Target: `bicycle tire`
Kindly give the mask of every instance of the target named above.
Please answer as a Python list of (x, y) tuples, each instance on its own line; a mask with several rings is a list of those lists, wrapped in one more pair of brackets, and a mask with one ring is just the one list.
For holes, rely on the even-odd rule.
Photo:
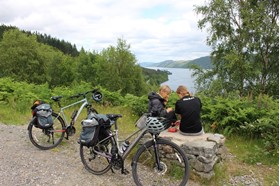
[(156, 164), (154, 146), (154, 141), (152, 140), (147, 142), (140, 147), (133, 158), (132, 163), (132, 172), (134, 181), (137, 186), (163, 185), (185, 186), (187, 184), (189, 177), (189, 163), (184, 151), (176, 144), (170, 141), (160, 138), (156, 140), (156, 145), (158, 149), (159, 159), (162, 169), (161, 171), (156, 168)]
[(52, 115), (53, 121), (53, 125), (51, 128), (47, 129), (41, 129), (35, 126), (35, 124), (31, 123), (29, 125), (28, 130), (29, 138), (32, 144), (38, 148), (42, 150), (48, 150), (57, 147), (62, 141), (64, 137), (65, 133), (65, 124), (63, 119), (57, 114), (53, 112)]
[[(105, 141), (94, 146), (86, 146), (81, 144), (80, 147), (80, 154), (81, 160), (85, 168), (91, 173), (96, 175), (100, 175), (104, 174), (110, 170), (112, 166), (111, 161), (111, 147), (115, 144), (112, 138), (113, 137), (111, 137), (106, 140)], [(104, 156), (106, 155), (98, 155), (94, 150), (99, 151), (97, 152), (102, 153), (108, 155), (109, 157)]]

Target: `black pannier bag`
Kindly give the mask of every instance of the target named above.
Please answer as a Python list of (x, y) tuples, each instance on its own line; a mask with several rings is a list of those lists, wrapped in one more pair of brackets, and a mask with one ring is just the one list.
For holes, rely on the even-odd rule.
[(106, 116), (108, 115), (102, 114), (96, 114), (98, 122), (100, 127), (98, 137), (99, 142), (103, 143), (103, 142), (107, 143), (109, 141), (103, 140), (108, 137), (109, 137), (109, 134), (108, 129), (110, 129), (114, 121), (112, 121)]
[(94, 146), (98, 141), (98, 136), (100, 127), (98, 121), (94, 118), (90, 118), (92, 119), (87, 119), (82, 121), (82, 133), (81, 131), (79, 142), (83, 145), (90, 146)]
[(102, 114), (96, 114), (96, 117), (101, 127), (102, 126), (104, 128), (110, 128), (112, 123), (111, 124), (112, 121), (106, 116), (108, 115)]
[(36, 124), (38, 128), (40, 128), (44, 129), (49, 128), (53, 126), (52, 114), (52, 110), (50, 105), (44, 103), (39, 105), (33, 110), (34, 112), (36, 117), (35, 124)]
[(109, 118), (106, 115), (102, 114), (98, 114), (91, 112), (90, 114), (89, 112), (87, 119), (82, 121), (82, 131), (79, 138), (78, 143), (79, 143), (86, 146), (93, 146), (104, 139), (109, 136), (107, 129), (111, 127), (111, 122)]

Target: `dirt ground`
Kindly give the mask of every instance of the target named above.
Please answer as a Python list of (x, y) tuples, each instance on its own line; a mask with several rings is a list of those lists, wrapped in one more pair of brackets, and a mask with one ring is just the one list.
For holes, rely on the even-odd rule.
[[(80, 159), (79, 152), (79, 145), (73, 137), (64, 145), (60, 145), (55, 149), (44, 151), (33, 146), (29, 140), (28, 135), (27, 126), (11, 126), (0, 124), (0, 134), (1, 138), (0, 151), (0, 173), (1, 177), (0, 181), (0, 185), (11, 186), (20, 186), (24, 185), (35, 186), (51, 185), (84, 186), (88, 185), (99, 186), (108, 186), (106, 185), (122, 186), (135, 185), (131, 174), (126, 175), (122, 175), (120, 171), (116, 171), (113, 173), (110, 171), (105, 174), (100, 176), (94, 175), (85, 170)], [(201, 185), (190, 180), (187, 185), (190, 186), (198, 186)], [(127, 162), (126, 169), (131, 172), (130, 162)]]

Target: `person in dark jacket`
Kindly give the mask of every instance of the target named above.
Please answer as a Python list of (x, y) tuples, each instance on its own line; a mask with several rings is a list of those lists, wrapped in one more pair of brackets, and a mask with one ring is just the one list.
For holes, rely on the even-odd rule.
[(174, 110), (170, 107), (171, 108), (166, 108), (166, 105), (168, 101), (169, 95), (171, 94), (171, 90), (169, 86), (168, 85), (164, 85), (162, 86), (161, 86), (158, 93), (154, 92), (152, 92), (148, 95), (149, 103), (148, 108), (148, 112), (152, 114), (152, 116), (157, 117), (164, 117), (170, 119), (171, 122), (175, 122), (176, 120), (176, 116)]
[(185, 135), (189, 135), (191, 136), (204, 134), (204, 132), (200, 118), (200, 114), (202, 106), (201, 100), (197, 97), (192, 96), (188, 91), (186, 87), (181, 85), (177, 88), (176, 92), (180, 99), (176, 102), (175, 107), (175, 113), (179, 115), (179, 117), (181, 120), (179, 129), (181, 134)]

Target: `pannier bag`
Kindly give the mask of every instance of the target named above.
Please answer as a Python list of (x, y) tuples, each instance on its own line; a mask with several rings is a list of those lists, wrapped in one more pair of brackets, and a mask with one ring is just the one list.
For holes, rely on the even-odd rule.
[(36, 117), (36, 123), (38, 127), (44, 129), (49, 128), (53, 126), (52, 114), (52, 110), (50, 105), (48, 104), (43, 103), (43, 104), (38, 105), (34, 110)]
[(90, 118), (92, 119), (87, 119), (82, 121), (82, 132), (81, 132), (79, 141), (82, 145), (91, 146), (95, 145), (96, 144), (98, 140), (98, 136), (100, 127), (98, 121), (94, 118)]
[(36, 102), (35, 100), (32, 106), (31, 109), (33, 112), (34, 110), (38, 105), (44, 104), (46, 103), (42, 100), (36, 100)]
[(110, 128), (112, 124), (111, 122), (114, 122), (110, 120), (107, 116), (108, 115), (102, 114), (96, 114), (96, 119), (97, 117), (98, 122), (100, 125), (101, 126), (104, 128), (108, 128), (109, 127)]

